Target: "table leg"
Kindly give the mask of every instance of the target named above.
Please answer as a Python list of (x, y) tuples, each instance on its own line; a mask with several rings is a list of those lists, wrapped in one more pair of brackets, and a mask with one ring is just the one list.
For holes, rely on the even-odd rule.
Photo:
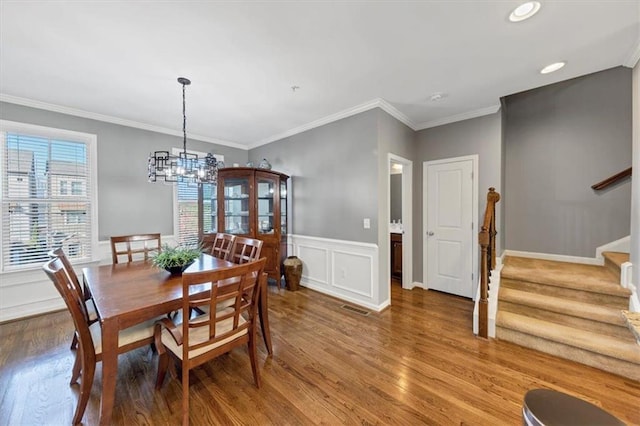
[(102, 388), (100, 418), (100, 425), (110, 425), (115, 396), (115, 391), (117, 372), (118, 344), (118, 335), (119, 329), (117, 320), (105, 320), (102, 324)]
[(267, 274), (263, 272), (263, 275), (260, 281), (261, 288), (259, 306), (258, 304), (261, 328), (264, 340), (269, 354), (272, 356), (273, 352), (270, 331), (268, 319), (268, 305), (267, 301), (268, 291), (268, 287)]

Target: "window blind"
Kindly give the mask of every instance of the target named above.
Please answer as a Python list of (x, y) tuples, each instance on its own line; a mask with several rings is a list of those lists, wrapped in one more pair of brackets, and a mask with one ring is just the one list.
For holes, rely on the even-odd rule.
[(33, 265), (40, 265), (48, 259), (48, 251), (61, 246), (71, 260), (90, 260), (92, 256), (92, 240), (98, 236), (92, 235), (94, 213), (92, 209), (92, 178), (89, 146), (86, 142), (8, 131), (3, 131), (2, 162), (2, 266), (5, 271)]

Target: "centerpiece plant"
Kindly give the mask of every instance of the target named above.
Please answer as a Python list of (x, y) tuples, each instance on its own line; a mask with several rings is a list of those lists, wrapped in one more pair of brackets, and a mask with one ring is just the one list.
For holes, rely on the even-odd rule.
[(162, 268), (172, 273), (180, 273), (200, 256), (201, 250), (197, 248), (180, 246), (176, 247), (171, 247), (165, 244), (162, 248), (161, 252), (152, 258), (152, 261), (155, 266)]

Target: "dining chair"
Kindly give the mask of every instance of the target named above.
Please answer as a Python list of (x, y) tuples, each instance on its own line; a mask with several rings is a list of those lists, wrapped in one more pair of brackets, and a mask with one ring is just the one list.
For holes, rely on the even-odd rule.
[[(183, 425), (189, 425), (189, 371), (194, 368), (239, 346), (247, 344), (255, 384), (259, 388), (261, 383), (257, 359), (255, 322), (261, 286), (259, 281), (267, 277), (263, 274), (266, 259), (222, 269), (182, 273), (183, 295), (191, 295), (183, 298), (182, 317), (188, 320), (176, 324), (170, 319), (165, 318), (157, 322), (155, 328), (155, 344), (159, 355), (156, 389), (161, 387), (169, 365), (170, 357), (181, 365), (183, 412)], [(205, 314), (194, 317), (189, 316), (194, 309), (205, 305), (208, 306), (208, 311), (213, 314)], [(216, 310), (215, 306), (228, 300), (232, 301), (229, 307), (223, 310)], [(202, 285), (210, 286), (210, 291), (201, 297)], [(171, 363), (171, 374), (175, 377), (175, 369)]]
[(141, 253), (143, 254), (142, 259), (147, 260), (150, 254), (158, 254), (161, 250), (161, 233), (152, 233), (150, 234), (145, 234), (118, 236), (114, 236), (110, 237), (112, 260), (114, 264), (119, 263), (120, 256), (126, 256), (127, 262), (131, 262), (138, 259), (137, 254)]
[(245, 237), (236, 237), (234, 244), (231, 250), (231, 254), (229, 260), (237, 264), (241, 264), (254, 261), (260, 258), (261, 249), (264, 241)]
[[(61, 247), (48, 252), (48, 256), (52, 259), (57, 258), (61, 260), (65, 271), (70, 279), (81, 294), (85, 303), (85, 307), (87, 314), (87, 321), (89, 325), (100, 320), (94, 303), (89, 292), (81, 285), (77, 275), (63, 249)], [(77, 349), (78, 341), (76, 333), (74, 333), (71, 345), (71, 349)]]
[[(97, 362), (102, 361), (102, 350), (101, 327), (100, 322), (89, 323), (85, 301), (80, 286), (69, 277), (61, 258), (53, 258), (43, 266), (43, 270), (51, 280), (62, 297), (72, 317), (79, 345), (74, 364), (70, 385), (75, 384), (82, 375), (79, 401), (72, 422), (75, 426), (81, 422), (90, 394)], [(118, 335), (118, 355), (149, 344), (153, 342), (154, 320), (150, 320), (123, 330)]]
[(211, 255), (218, 258), (225, 260), (229, 260), (230, 258), (234, 243), (237, 237), (234, 235), (223, 233), (217, 233), (213, 242), (211, 249)]

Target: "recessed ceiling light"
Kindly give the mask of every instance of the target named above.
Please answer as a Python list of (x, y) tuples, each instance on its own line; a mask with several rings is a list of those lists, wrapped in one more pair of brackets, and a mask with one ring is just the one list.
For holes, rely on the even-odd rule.
[(547, 74), (558, 70), (564, 67), (566, 63), (564, 62), (556, 62), (545, 67), (539, 72), (542, 74)]
[(430, 101), (437, 102), (442, 100), (448, 96), (448, 94), (446, 93), (440, 92), (436, 92), (429, 97)]
[(531, 17), (536, 14), (539, 10), (541, 6), (538, 1), (529, 1), (522, 4), (513, 10), (508, 19), (513, 22), (519, 22), (527, 19)]

